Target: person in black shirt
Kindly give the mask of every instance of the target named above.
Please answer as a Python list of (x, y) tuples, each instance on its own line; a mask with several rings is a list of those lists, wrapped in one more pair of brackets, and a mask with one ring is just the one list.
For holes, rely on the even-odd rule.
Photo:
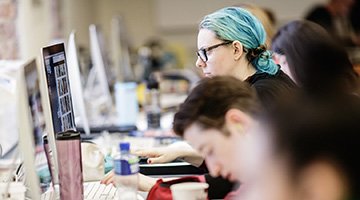
[[(360, 45), (359, 37), (356, 35), (356, 31), (354, 28), (354, 21), (351, 17), (352, 13), (352, 7), (355, 2), (354, 0), (331, 0), (326, 4), (317, 6), (310, 11), (305, 18), (306, 19), (314, 22), (318, 24), (324, 28), (341, 44), (347, 46), (356, 46)], [(355, 12), (358, 13), (358, 11)]]
[(300, 20), (291, 22), (283, 26), (273, 38), (272, 50), (279, 61), (285, 70), (307, 95), (316, 96), (337, 96), (343, 94), (359, 94), (359, 77), (354, 69), (347, 53), (343, 47), (334, 41), (330, 35), (320, 26), (310, 21), (304, 20)]

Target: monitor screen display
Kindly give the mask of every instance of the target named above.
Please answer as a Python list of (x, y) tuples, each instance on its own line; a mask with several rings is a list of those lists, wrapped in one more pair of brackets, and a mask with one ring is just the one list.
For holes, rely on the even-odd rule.
[(45, 65), (46, 79), (51, 107), (52, 118), (53, 122), (54, 133), (70, 130), (75, 130), (74, 115), (72, 105), (72, 100), (70, 90), (69, 79), (66, 59), (64, 45), (63, 43), (55, 45), (49, 47), (43, 48), (43, 57)]

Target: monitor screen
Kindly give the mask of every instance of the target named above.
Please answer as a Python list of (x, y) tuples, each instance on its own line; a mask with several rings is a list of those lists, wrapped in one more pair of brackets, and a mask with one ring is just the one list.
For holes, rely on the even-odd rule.
[[(88, 135), (90, 134), (90, 130), (88, 120), (86, 109), (85, 102), (81, 80), (81, 76), (79, 64), (77, 55), (77, 51), (75, 39), (75, 31), (73, 31), (70, 35), (67, 47), (67, 54), (69, 70), (70, 85), (71, 91), (73, 95), (73, 99), (75, 115), (75, 121), (77, 125), (81, 124), (84, 129), (86, 134)], [(80, 116), (80, 122), (79, 124), (79, 119), (76, 118)]]
[(40, 83), (35, 59), (25, 66), (25, 78), (29, 111), (30, 113), (30, 121), (32, 125), (31, 128), (32, 136), (34, 140), (35, 154), (35, 169), (40, 179), (40, 185), (43, 192), (47, 187), (51, 180), (47, 163), (45, 152), (43, 146), (42, 137), (45, 130), (45, 121), (42, 104), (39, 83)]
[(42, 147), (42, 143), (41, 138), (45, 125), (43, 121), (42, 109), (39, 91), (39, 82), (35, 60), (33, 60), (20, 69), (19, 75), (17, 79), (17, 89), (18, 97), (17, 101), (18, 107), (18, 114), (19, 146), (22, 156), (23, 163), (22, 167), (16, 170), (17, 177), (20, 181), (24, 180), (26, 186), (30, 188), (30, 193), (31, 199), (40, 199), (40, 189), (43, 185), (41, 183), (41, 168), (40, 159), (43, 158), (42, 161), (44, 170), (42, 172), (45, 174), (48, 184), (50, 179), (49, 173), (44, 173), (49, 171), (46, 169), (47, 163), (45, 153)]
[(74, 115), (72, 105), (72, 100), (70, 91), (67, 65), (65, 53), (64, 44), (62, 43), (51, 46), (43, 48), (43, 56), (45, 67), (46, 76), (46, 80), (48, 88), (48, 93), (50, 101), (51, 107), (51, 111), (54, 131), (55, 135), (56, 133), (68, 130), (75, 130)]
[(110, 62), (109, 58), (108, 47), (106, 41), (106, 39), (101, 27), (100, 26), (96, 26), (96, 35), (99, 46), (99, 48), (103, 63), (108, 85), (111, 89), (113, 87), (115, 79), (115, 75), (114, 70)]
[(129, 41), (125, 25), (123, 21), (123, 17), (119, 14), (117, 14), (113, 16), (111, 23), (111, 29), (112, 43), (111, 41), (112, 53), (113, 67), (115, 72), (116, 78), (117, 81), (124, 82), (130, 82), (135, 80), (135, 78), (131, 65), (130, 60), (129, 45)]
[(34, 139), (36, 147), (36, 152), (40, 151), (42, 148), (42, 135), (45, 129), (45, 122), (41, 101), (41, 96), (40, 91), (38, 74), (36, 68), (36, 64), (35, 59), (34, 61), (28, 64), (25, 68), (25, 75), (27, 90), (28, 97), (29, 107), (31, 113), (31, 117), (33, 130)]
[(91, 54), (93, 65), (92, 70), (95, 70), (97, 79), (99, 84), (97, 88), (91, 91), (91, 93), (95, 93), (103, 99), (103, 103), (105, 104), (108, 111), (112, 109), (113, 105), (112, 98), (110, 91), (109, 85), (110, 83), (112, 88), (113, 80), (109, 77), (112, 77), (114, 73), (108, 64), (107, 59), (105, 55), (107, 55), (105, 45), (105, 39), (103, 36), (102, 32), (99, 27), (94, 25), (90, 25), (89, 27)]

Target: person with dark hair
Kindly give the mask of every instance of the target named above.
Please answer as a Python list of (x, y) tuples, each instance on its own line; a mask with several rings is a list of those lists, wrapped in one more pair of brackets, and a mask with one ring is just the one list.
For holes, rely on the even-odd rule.
[[(186, 132), (190, 127), (195, 126), (203, 130), (212, 129), (216, 129), (221, 130), (227, 137), (230, 133), (226, 130), (224, 128), (226, 121), (226, 113), (232, 109), (238, 109), (250, 116), (254, 117), (259, 113), (260, 107), (255, 90), (246, 84), (241, 82), (236, 78), (229, 76), (220, 76), (210, 79), (203, 79), (196, 88), (194, 88), (187, 98), (184, 103), (182, 103), (174, 117), (173, 125), (173, 129), (176, 134), (184, 138)], [(197, 134), (202, 134), (202, 131), (198, 131)]]
[(353, 67), (345, 49), (335, 42), (327, 32), (320, 26), (312, 22), (305, 20), (301, 20), (291, 22), (283, 26), (273, 38), (272, 49), (283, 70), (307, 93), (313, 95), (333, 95), (357, 93), (359, 86), (359, 78)]
[[(173, 128), (176, 134), (182, 137), (192, 145), (204, 158), (211, 176), (216, 177), (220, 176), (233, 182), (237, 181), (246, 182), (247, 178), (246, 170), (247, 160), (251, 156), (246, 149), (250, 130), (256, 122), (255, 118), (260, 111), (260, 104), (255, 91), (246, 84), (233, 77), (226, 76), (203, 80), (191, 93), (174, 116)], [(209, 194), (221, 191), (220, 187), (215, 189), (214, 185), (220, 186), (217, 181), (210, 185)], [(207, 182), (213, 180), (210, 176), (205, 175)]]
[(360, 199), (360, 159), (356, 154), (360, 145), (360, 103), (355, 99), (338, 99), (327, 102), (301, 99), (301, 100), (293, 102), (288, 106), (284, 106), (275, 113), (270, 113), (260, 122), (263, 126), (257, 133), (254, 147), (263, 147), (262, 153), (257, 155), (258, 163), (252, 168), (257, 176), (257, 178), (253, 180), (251, 188), (257, 197), (251, 200), (317, 200), (321, 199), (326, 200), (351, 200)]
[(356, 35), (353, 25), (351, 17), (352, 6), (354, 5), (355, 1), (353, 0), (329, 0), (325, 5), (321, 5), (317, 6), (310, 11), (305, 18), (306, 19), (314, 22), (318, 24), (327, 30), (333, 37), (336, 41), (342, 45), (347, 46), (356, 46), (360, 45), (359, 39)]
[[(174, 130), (178, 135), (184, 137), (200, 154), (206, 160), (209, 171), (211, 175), (205, 175), (205, 179), (209, 184), (209, 198), (222, 199), (232, 189), (233, 184), (218, 178), (211, 178), (221, 176), (225, 179), (229, 179), (233, 182), (238, 181), (246, 181), (246, 170), (247, 160), (251, 155), (247, 154), (248, 135), (253, 126), (256, 122), (255, 118), (260, 112), (260, 102), (257, 97), (256, 91), (247, 84), (231, 76), (219, 76), (211, 79), (206, 78), (199, 83), (191, 92), (185, 101), (180, 107), (178, 112), (175, 115), (173, 124)], [(154, 185), (158, 179), (140, 175), (139, 189), (147, 191)], [(113, 171), (103, 179), (103, 184), (110, 184), (113, 179)]]

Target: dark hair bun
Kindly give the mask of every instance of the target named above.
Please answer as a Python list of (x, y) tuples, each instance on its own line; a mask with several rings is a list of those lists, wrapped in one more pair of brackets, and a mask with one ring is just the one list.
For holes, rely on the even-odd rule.
[(265, 45), (261, 45), (256, 48), (252, 49), (250, 49), (248, 50), (246, 56), (248, 60), (248, 61), (252, 63), (259, 55), (266, 51), (266, 47)]

